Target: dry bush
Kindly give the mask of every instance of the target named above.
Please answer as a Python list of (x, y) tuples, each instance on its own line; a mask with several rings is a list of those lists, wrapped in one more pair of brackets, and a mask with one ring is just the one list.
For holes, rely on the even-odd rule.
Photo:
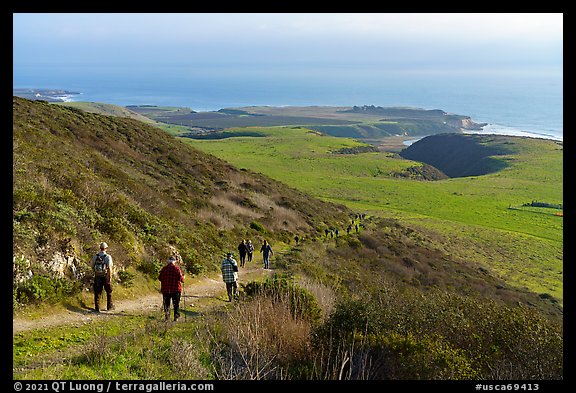
[(223, 338), (213, 351), (216, 363), (216, 374), (218, 379), (248, 379), (252, 380), (267, 379), (287, 379), (291, 377), (290, 369), (297, 366), (308, 358), (310, 347), (310, 335), (311, 327), (309, 322), (293, 317), (289, 307), (289, 301), (272, 301), (269, 297), (259, 296), (250, 301), (236, 306), (226, 317), (223, 328)]
[(182, 379), (210, 379), (210, 374), (201, 363), (200, 359), (201, 357), (200, 350), (196, 343), (180, 338), (175, 338), (170, 348), (170, 355), (168, 358), (170, 361), (171, 368), (175, 376), (177, 376)]
[(317, 281), (311, 279), (307, 277), (303, 277), (298, 280), (298, 285), (311, 293), (314, 297), (322, 310), (322, 318), (325, 319), (331, 314), (334, 309), (335, 305), (337, 301), (336, 295), (336, 291), (332, 288), (328, 286)]
[(269, 208), (274, 208), (276, 205), (272, 198), (269, 196), (265, 194), (261, 193), (254, 193), (250, 196), (252, 200), (258, 207), (264, 211), (267, 211), (271, 209)]
[(366, 350), (363, 337), (360, 344), (353, 341), (348, 342), (342, 338), (336, 339), (334, 338), (321, 343), (315, 348), (314, 355), (314, 365), (312, 378), (322, 380), (364, 380), (373, 379), (374, 367), (375, 359), (371, 358), (370, 350)]
[(197, 216), (198, 219), (204, 222), (209, 222), (216, 226), (218, 229), (227, 230), (234, 228), (234, 222), (228, 217), (226, 215), (213, 210), (202, 209), (198, 211)]
[(307, 226), (306, 222), (296, 211), (280, 206), (275, 205), (271, 210), (271, 215), (272, 220), (269, 226), (270, 229), (275, 230), (286, 230), (294, 232), (296, 231), (305, 229)]
[(241, 171), (230, 171), (227, 176), (229, 182), (233, 187), (243, 189), (250, 189), (257, 188), (258, 186), (253, 176)]
[(99, 335), (93, 340), (88, 343), (82, 357), (86, 363), (91, 364), (97, 364), (103, 362), (110, 357), (113, 352), (113, 342), (109, 338), (102, 335)]
[(219, 194), (212, 197), (210, 203), (219, 209), (223, 209), (228, 215), (233, 216), (248, 217), (246, 218), (253, 219), (259, 218), (262, 216), (252, 209), (241, 205), (233, 199), (238, 199), (234, 194), (228, 195)]

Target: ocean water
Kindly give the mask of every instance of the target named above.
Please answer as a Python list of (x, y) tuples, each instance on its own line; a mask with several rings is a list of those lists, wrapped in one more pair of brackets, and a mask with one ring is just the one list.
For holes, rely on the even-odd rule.
[(318, 65), (279, 66), (275, 65), (232, 66), (224, 64), (217, 65), (158, 67), (83, 67), (70, 65), (59, 67), (13, 67), (13, 88), (51, 88), (80, 92), (78, 96), (71, 96), (70, 100), (102, 102), (120, 105), (138, 105), (185, 106), (197, 111), (210, 111), (224, 108), (257, 105), (282, 106), (306, 106), (310, 105), (343, 106), (363, 105), (416, 107), (427, 109), (441, 109), (450, 113), (470, 116), (474, 121), (488, 124), (482, 132), (530, 136), (563, 140), (563, 70), (426, 70), (393, 70), (357, 65), (344, 66)]

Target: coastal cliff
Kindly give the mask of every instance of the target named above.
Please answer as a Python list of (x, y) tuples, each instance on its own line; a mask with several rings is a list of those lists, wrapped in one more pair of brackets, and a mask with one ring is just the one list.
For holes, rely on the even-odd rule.
[(466, 117), (461, 119), (460, 119), (453, 121), (452, 121), (451, 125), (462, 130), (473, 130), (477, 131), (482, 130), (484, 126), (488, 125), (488, 123), (477, 123), (473, 121), (470, 117)]

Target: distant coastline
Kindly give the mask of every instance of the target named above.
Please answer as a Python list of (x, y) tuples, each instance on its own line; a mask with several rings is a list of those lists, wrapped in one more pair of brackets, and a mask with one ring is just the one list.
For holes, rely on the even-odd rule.
[(34, 88), (13, 88), (13, 95), (32, 100), (40, 100), (50, 102), (72, 102), (74, 97), (79, 95), (82, 93), (65, 90), (56, 89)]
[(510, 127), (494, 124), (487, 123), (481, 130), (467, 130), (463, 133), (470, 134), (494, 134), (514, 136), (522, 136), (535, 138), (539, 138), (550, 139), (558, 141), (563, 141), (563, 136), (556, 135), (551, 133), (538, 132), (530, 131), (525, 131)]
[[(463, 133), (472, 134), (492, 134), (518, 136), (549, 139), (559, 141), (563, 141), (563, 136), (552, 133), (529, 131), (522, 130), (518, 128), (485, 122), (481, 123), (476, 123), (473, 119), (468, 119), (474, 127), (467, 127), (461, 128)], [(32, 100), (40, 100), (50, 102), (73, 102), (78, 101), (82, 93), (80, 92), (61, 89), (35, 88), (13, 88), (13, 95)], [(413, 143), (424, 137), (423, 135), (418, 137), (406, 140), (401, 143), (405, 146), (409, 146)]]

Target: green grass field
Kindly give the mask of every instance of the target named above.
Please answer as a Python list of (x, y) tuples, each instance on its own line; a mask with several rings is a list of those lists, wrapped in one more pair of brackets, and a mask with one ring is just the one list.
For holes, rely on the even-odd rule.
[(283, 127), (261, 128), (251, 127), (226, 130), (240, 133), (249, 131), (261, 133), (261, 137), (241, 137), (218, 140), (185, 140), (197, 148), (221, 158), (236, 166), (262, 173), (322, 199), (346, 205), (360, 212), (386, 217), (395, 217), (403, 222), (431, 233), (441, 247), (467, 261), (481, 264), (511, 283), (537, 292), (551, 294), (562, 303), (563, 218), (552, 214), (543, 214), (525, 209), (509, 209), (534, 200), (563, 204), (563, 175), (562, 146), (552, 141), (523, 138), (512, 138), (510, 145), (517, 154), (498, 157), (507, 160), (510, 166), (502, 171), (487, 175), (434, 181), (420, 181), (393, 176), (419, 163), (399, 158), (390, 153), (334, 154), (338, 149), (363, 145), (351, 139), (326, 136), (300, 127)]

